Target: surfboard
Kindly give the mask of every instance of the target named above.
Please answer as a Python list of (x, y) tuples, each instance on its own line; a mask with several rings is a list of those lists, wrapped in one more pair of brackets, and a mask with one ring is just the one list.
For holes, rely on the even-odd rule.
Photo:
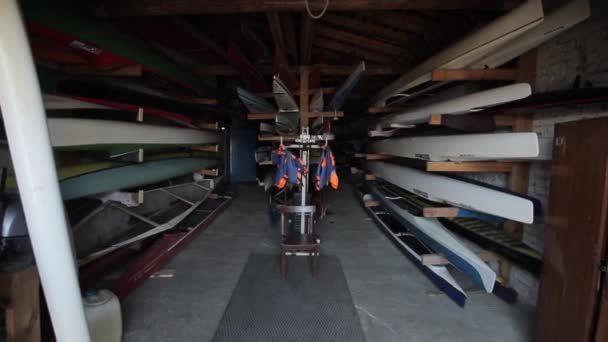
[(241, 101), (245, 106), (250, 113), (273, 113), (277, 111), (275, 107), (269, 102), (253, 93), (250, 92), (241, 87), (237, 87), (237, 93)]
[(63, 199), (68, 200), (90, 196), (102, 193), (135, 187), (158, 182), (214, 166), (218, 164), (218, 160), (209, 158), (174, 158), (127, 165), (119, 167), (109, 168), (65, 179), (60, 182), (60, 188)]
[(217, 143), (222, 138), (218, 130), (180, 128), (119, 121), (91, 119), (61, 118), (49, 118), (47, 121), (52, 148), (68, 150), (122, 150), (129, 151), (141, 148), (163, 148), (175, 146), (190, 146)]
[(344, 103), (355, 87), (359, 82), (361, 78), (365, 71), (365, 62), (361, 61), (354, 70), (336, 92), (326, 108), (326, 111), (332, 111), (341, 109)]
[[(465, 304), (467, 296), (465, 292), (454, 278), (446, 266), (438, 265), (424, 265), (422, 261), (422, 255), (435, 253), (424, 244), (420, 242), (408, 228), (392, 216), (382, 207), (366, 207), (366, 209), (380, 228), (394, 243), (404, 255), (408, 257), (438, 288), (444, 292), (459, 305), (463, 307)], [(363, 201), (374, 199), (373, 195), (367, 194), (363, 196)]]
[(531, 200), (507, 193), (437, 174), (432, 174), (407, 167), (379, 161), (371, 161), (366, 164), (369, 171), (391, 183), (431, 201), (447, 204), (507, 219), (529, 224), (534, 221), (534, 205)]
[(488, 265), (442, 225), (437, 219), (418, 217), (413, 215), (399, 205), (399, 198), (394, 196), (390, 192), (386, 193), (381, 190), (375, 182), (367, 182), (370, 193), (387, 209), (389, 213), (407, 227), (410, 232), (418, 239), (432, 250), (444, 256), (456, 267), (466, 274), (479, 286), (490, 294), (493, 290), (496, 279), (496, 274)]
[(394, 96), (431, 81), (433, 70), (443, 68), (465, 68), (480, 60), (484, 57), (492, 53), (543, 22), (544, 14), (541, 0), (529, 0), (521, 5), (458, 42), (443, 50), (403, 75), (383, 89), (373, 98), (372, 102), (374, 107), (384, 107), (389, 99)]
[[(529, 84), (525, 83), (517, 83), (510, 85), (504, 86), (478, 92), (459, 97), (438, 102), (409, 109), (382, 117), (374, 123), (376, 130), (389, 127), (396, 128), (410, 127), (417, 124), (426, 123), (432, 114), (464, 114), (474, 112), (478, 112), (488, 107), (494, 106), (522, 99), (531, 95), (531, 88)], [(375, 134), (371, 131), (370, 135)]]
[(275, 118), (275, 126), (278, 133), (283, 135), (296, 133), (299, 122), (299, 108), (290, 91), (277, 76), (273, 76), (273, 94), (278, 107), (278, 112)]
[(457, 162), (468, 161), (533, 159), (539, 156), (539, 140), (536, 133), (525, 132), (525, 133), (466, 134), (460, 135), (428, 136), (422, 136), (377, 140), (372, 142), (369, 146), (370, 152), (386, 154), (399, 157), (435, 161), (453, 161)]

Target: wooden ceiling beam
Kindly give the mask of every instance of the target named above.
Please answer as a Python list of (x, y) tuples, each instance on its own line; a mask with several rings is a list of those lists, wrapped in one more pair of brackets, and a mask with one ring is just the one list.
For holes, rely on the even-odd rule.
[[(350, 45), (358, 46), (365, 49), (383, 53), (384, 54), (392, 55), (400, 57), (400, 59), (405, 59), (412, 55), (409, 50), (404, 48), (383, 42), (340, 30), (324, 25), (318, 25), (315, 32), (330, 39), (339, 40)], [(316, 41), (312, 43), (316, 43)]]
[(280, 16), (281, 21), (281, 25), (283, 29), (284, 35), (286, 51), (287, 54), (292, 57), (292, 61), (295, 65), (299, 64), (298, 58), (298, 54), (296, 37), (294, 25), (292, 15), (291, 13), (281, 13)]
[(226, 60), (228, 59), (227, 50), (208, 37), (204, 34), (197, 28), (193, 25), (183, 19), (178, 18), (174, 18), (173, 23), (181, 30), (188, 33), (190, 35), (204, 46), (212, 51), (218, 56)]
[(431, 19), (427, 19), (422, 16), (415, 13), (403, 13), (381, 12), (375, 12), (373, 13), (358, 13), (357, 17), (366, 19), (389, 27), (397, 30), (414, 33), (424, 38), (431, 49), (435, 50), (440, 46), (442, 41), (441, 32), (439, 28), (440, 24)]
[[(243, 13), (253, 13), (279, 11), (305, 11), (305, 2), (301, 0), (209, 0), (205, 1), (195, 0), (100, 0), (93, 6), (93, 12), (99, 16), (144, 16), (167, 15), (181, 15)], [(484, 10), (495, 11), (512, 9), (514, 1), (490, 0), (387, 0), (380, 1), (358, 0), (331, 0), (328, 7), (329, 11), (354, 11), (377, 10)], [(324, 1), (309, 0), (311, 10), (317, 12), (322, 10), (324, 6)]]

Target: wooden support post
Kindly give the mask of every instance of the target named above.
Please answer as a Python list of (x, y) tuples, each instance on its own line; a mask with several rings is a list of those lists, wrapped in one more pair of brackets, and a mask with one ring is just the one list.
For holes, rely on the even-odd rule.
[(5, 311), (7, 342), (41, 342), (40, 324), (39, 279), (37, 270), (34, 265), (24, 270), (16, 273), (0, 273), (0, 295), (2, 306), (7, 310)]
[(432, 81), (473, 81), (480, 80), (503, 81), (511, 81), (516, 80), (518, 73), (518, 69), (435, 69), (432, 74)]
[(310, 67), (306, 66), (301, 66), (300, 69), (300, 128), (308, 127), (309, 113), (309, 79)]

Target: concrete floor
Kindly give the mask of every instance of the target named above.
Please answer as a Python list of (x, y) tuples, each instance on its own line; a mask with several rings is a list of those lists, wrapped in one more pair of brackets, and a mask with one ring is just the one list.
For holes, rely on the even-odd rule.
[[(466, 308), (460, 308), (438, 290), (411, 264), (376, 226), (359, 204), (349, 184), (343, 184), (339, 192), (328, 191), (328, 204), (330, 213), (318, 227), (323, 240), (321, 253), (339, 256), (367, 339), (371, 342), (396, 341), (418, 342), (463, 341), (471, 342), (530, 341), (534, 313), (526, 307), (508, 305), (492, 295), (476, 292), (469, 295)], [(253, 185), (240, 185), (238, 189), (238, 196), (221, 216), (166, 267), (175, 271), (174, 277), (150, 279), (123, 303), (124, 342), (155, 341), (211, 341), (215, 331), (250, 253), (277, 253), (278, 229), (270, 226), (267, 214), (267, 200), (261, 188)]]

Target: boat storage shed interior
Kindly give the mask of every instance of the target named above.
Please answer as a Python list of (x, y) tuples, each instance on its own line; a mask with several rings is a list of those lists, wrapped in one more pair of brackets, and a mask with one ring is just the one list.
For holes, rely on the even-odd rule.
[(203, 342), (265, 341), (295, 342), (455, 342), (608, 342), (608, 1), (604, 0), (69, 0), (0, 0), (0, 223), (0, 341), (17, 342)]

